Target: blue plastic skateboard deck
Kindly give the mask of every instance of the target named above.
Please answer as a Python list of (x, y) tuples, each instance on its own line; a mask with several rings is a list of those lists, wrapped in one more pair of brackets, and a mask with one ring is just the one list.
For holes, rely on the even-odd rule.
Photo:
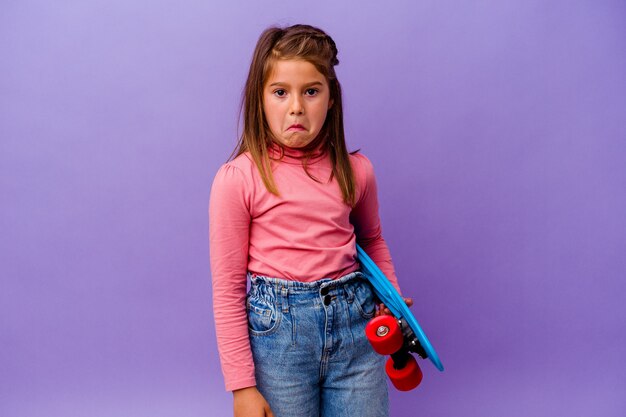
[(439, 371), (444, 371), (443, 366), (438, 356), (423, 330), (396, 289), (373, 261), (358, 244), (356, 246), (362, 272), (372, 285), (374, 291), (380, 300), (391, 312), (395, 318), (405, 321), (419, 341), (428, 358)]

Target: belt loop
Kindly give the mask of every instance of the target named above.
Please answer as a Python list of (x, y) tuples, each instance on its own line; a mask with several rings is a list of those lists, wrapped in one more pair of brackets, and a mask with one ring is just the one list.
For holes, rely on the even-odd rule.
[(287, 287), (282, 287), (281, 292), (281, 297), (282, 303), (281, 301), (282, 306), (282, 310), (285, 314), (289, 312), (288, 293), (289, 292)]

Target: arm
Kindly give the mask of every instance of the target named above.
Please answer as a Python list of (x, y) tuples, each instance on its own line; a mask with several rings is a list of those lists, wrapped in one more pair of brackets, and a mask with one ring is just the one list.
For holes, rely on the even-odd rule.
[(269, 405), (255, 385), (254, 366), (249, 341), (245, 300), (246, 294), (250, 216), (250, 190), (243, 172), (237, 168), (228, 164), (221, 167), (215, 177), (211, 191), (209, 207), (210, 249), (214, 316), (218, 347), (226, 388), (233, 391), (233, 403), (234, 417), (274, 417)]
[(377, 185), (372, 164), (364, 155), (356, 154), (354, 157), (354, 162), (353, 166), (355, 177), (357, 181), (357, 187), (361, 189), (357, 203), (351, 213), (351, 221), (354, 226), (357, 243), (359, 244), (378, 266), (397, 290), (401, 293), (390, 253), (386, 243), (382, 235), (382, 229), (379, 214), (379, 207), (377, 193)]
[(246, 310), (245, 306), (248, 252), (248, 239), (250, 223), (249, 204), (249, 189), (242, 171), (233, 165), (226, 164), (217, 172), (212, 186), (209, 207), (209, 225), (210, 257), (212, 281), (214, 318), (218, 347), (222, 369), (227, 390), (235, 390), (255, 385), (254, 366), (249, 341)]

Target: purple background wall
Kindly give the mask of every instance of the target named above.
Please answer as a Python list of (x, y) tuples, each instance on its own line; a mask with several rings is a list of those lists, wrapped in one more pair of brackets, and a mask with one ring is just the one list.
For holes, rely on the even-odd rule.
[(231, 416), (231, 395), (223, 390), (212, 322), (206, 211), (212, 177), (235, 145), (239, 99), (254, 43), (262, 30), (272, 24), (310, 23), (326, 29), (338, 42), (349, 148), (359, 148), (374, 161), (379, 183), (383, 225), (405, 292), (416, 300), (414, 309), (447, 366), (443, 374), (424, 362), (425, 383), (411, 394), (392, 391), (392, 416), (626, 416), (626, 277), (626, 75), (626, 4), (622, 1), (548, 1), (294, 2), (56, 1), (3, 0), (0, 9), (0, 415), (8, 417)]

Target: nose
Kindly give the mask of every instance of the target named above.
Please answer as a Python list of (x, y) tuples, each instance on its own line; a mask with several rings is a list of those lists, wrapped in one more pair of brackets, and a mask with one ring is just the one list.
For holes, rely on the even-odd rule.
[(290, 106), (290, 114), (295, 115), (300, 115), (304, 113), (304, 108), (302, 100), (302, 98), (296, 95), (291, 101)]

